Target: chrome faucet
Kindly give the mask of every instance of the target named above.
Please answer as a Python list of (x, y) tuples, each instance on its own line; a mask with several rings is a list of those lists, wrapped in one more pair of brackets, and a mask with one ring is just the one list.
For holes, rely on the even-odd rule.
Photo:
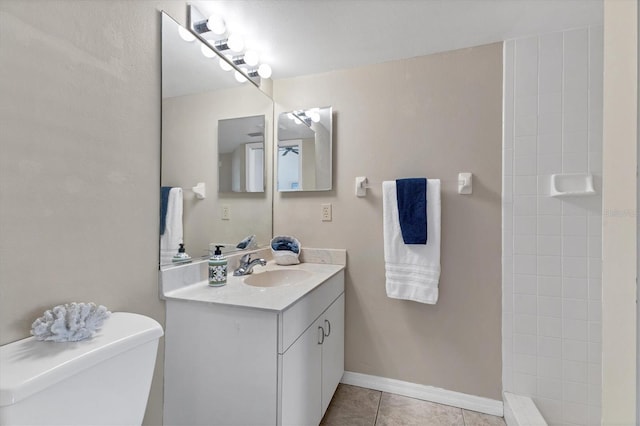
[(245, 254), (240, 259), (238, 268), (234, 270), (233, 275), (236, 276), (250, 275), (253, 271), (253, 267), (258, 264), (262, 266), (266, 266), (266, 260), (261, 258), (251, 259), (250, 254)]

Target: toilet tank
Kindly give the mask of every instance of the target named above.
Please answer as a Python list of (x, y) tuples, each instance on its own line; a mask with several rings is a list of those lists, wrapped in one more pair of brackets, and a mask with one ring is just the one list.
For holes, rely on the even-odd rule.
[(38, 341), (31, 337), (0, 347), (0, 425), (141, 425), (146, 406), (155, 363), (159, 338), (163, 335), (162, 327), (155, 320), (139, 314), (119, 312), (112, 314), (92, 339), (76, 342), (48, 342)]

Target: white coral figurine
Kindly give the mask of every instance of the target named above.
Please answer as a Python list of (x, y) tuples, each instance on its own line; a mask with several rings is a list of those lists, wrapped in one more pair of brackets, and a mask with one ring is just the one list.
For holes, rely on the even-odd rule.
[(37, 340), (44, 341), (64, 342), (69, 341), (78, 341), (92, 337), (95, 331), (101, 328), (105, 319), (107, 319), (111, 313), (102, 305), (98, 306), (94, 303), (75, 303), (75, 302), (57, 306), (44, 312), (43, 316), (35, 320), (32, 325), (31, 333)]

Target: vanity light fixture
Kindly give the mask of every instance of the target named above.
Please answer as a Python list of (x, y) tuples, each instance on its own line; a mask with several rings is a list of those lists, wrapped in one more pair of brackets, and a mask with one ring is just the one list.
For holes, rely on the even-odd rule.
[(272, 74), (272, 70), (270, 66), (267, 64), (262, 64), (257, 68), (259, 69), (253, 69), (248, 71), (249, 78), (250, 77), (257, 77), (266, 78), (264, 79), (270, 78)]
[(253, 67), (259, 64), (259, 55), (256, 51), (252, 50), (247, 50), (244, 54), (244, 62), (249, 66)]
[(272, 73), (272, 69), (270, 65), (266, 64), (261, 64), (258, 69), (258, 74), (259, 74), (261, 78), (263, 78), (267, 79), (271, 77)]
[(245, 55), (239, 55), (232, 57), (232, 62), (236, 65), (242, 65), (246, 64), (245, 59)]
[(221, 16), (215, 15), (211, 15), (208, 19), (197, 22), (193, 24), (193, 27), (196, 32), (200, 34), (205, 33), (210, 31), (217, 35), (223, 35), (226, 31), (226, 26), (224, 21)]
[(244, 40), (239, 35), (231, 34), (228, 38), (215, 41), (213, 45), (216, 49), (220, 51), (229, 50), (236, 52), (241, 52), (244, 47)]
[(243, 54), (234, 56), (231, 61), (236, 65), (242, 65), (255, 66), (258, 64), (259, 60), (258, 54), (254, 51), (249, 50)]
[[(203, 46), (202, 51), (206, 57), (212, 58), (214, 52), (224, 55), (226, 59), (220, 58), (219, 65), (223, 70), (228, 71), (233, 69), (240, 70), (240, 77), (236, 71), (236, 81), (243, 83), (250, 77), (255, 85), (255, 78), (269, 79), (272, 74), (272, 69), (268, 64), (260, 63), (260, 53), (250, 49), (244, 51), (245, 45), (243, 38), (236, 33), (230, 33), (223, 18), (218, 15), (212, 15), (207, 18), (192, 4), (188, 5), (189, 28), (199, 39), (210, 46), (214, 50), (213, 52)], [(227, 51), (236, 53), (235, 55), (227, 54)], [(246, 65), (247, 67), (237, 68), (241, 65)]]

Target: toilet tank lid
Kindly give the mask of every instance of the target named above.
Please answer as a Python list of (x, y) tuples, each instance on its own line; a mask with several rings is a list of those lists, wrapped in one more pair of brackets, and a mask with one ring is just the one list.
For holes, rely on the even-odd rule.
[(133, 313), (117, 312), (111, 314), (110, 318), (106, 320), (101, 330), (96, 333), (93, 338), (77, 342), (50, 342), (38, 341), (31, 337), (5, 345), (0, 347), (0, 407), (14, 404), (25, 398), (81, 371), (135, 347), (159, 338), (164, 334), (159, 323), (148, 317)]

